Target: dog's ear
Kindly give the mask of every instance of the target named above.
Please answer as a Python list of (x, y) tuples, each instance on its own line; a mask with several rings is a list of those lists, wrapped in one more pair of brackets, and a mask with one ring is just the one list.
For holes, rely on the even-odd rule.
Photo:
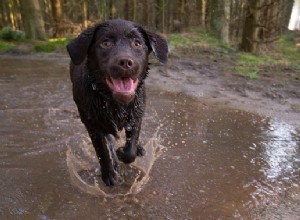
[(164, 38), (157, 34), (146, 31), (141, 27), (138, 27), (138, 29), (143, 36), (145, 40), (150, 52), (152, 51), (157, 59), (161, 62), (165, 64), (168, 62), (168, 46), (167, 42)]
[(81, 64), (84, 60), (87, 54), (88, 50), (93, 38), (95, 32), (96, 26), (89, 28), (84, 31), (76, 38), (71, 41), (67, 46), (67, 50), (71, 58), (72, 62), (76, 65), (77, 65)]

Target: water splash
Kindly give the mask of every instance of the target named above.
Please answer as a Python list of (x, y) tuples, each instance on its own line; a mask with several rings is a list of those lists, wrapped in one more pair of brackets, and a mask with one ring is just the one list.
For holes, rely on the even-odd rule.
[[(135, 162), (128, 166), (123, 164), (120, 161), (120, 176), (115, 187), (108, 187), (103, 184), (101, 180), (101, 176), (99, 164), (91, 142), (88, 136), (79, 134), (70, 138), (68, 142), (67, 159), (67, 165), (69, 170), (71, 181), (76, 187), (85, 192), (92, 195), (108, 197), (110, 198), (120, 196), (124, 196), (139, 193), (143, 187), (149, 180), (150, 176), (150, 172), (155, 161), (161, 154), (164, 147), (159, 144), (158, 136), (159, 126), (156, 131), (150, 139), (144, 146), (146, 151), (146, 155), (142, 157), (137, 157)], [(116, 146), (123, 146), (123, 141), (118, 141)], [(125, 134), (122, 131), (121, 135), (121, 139), (124, 139)]]

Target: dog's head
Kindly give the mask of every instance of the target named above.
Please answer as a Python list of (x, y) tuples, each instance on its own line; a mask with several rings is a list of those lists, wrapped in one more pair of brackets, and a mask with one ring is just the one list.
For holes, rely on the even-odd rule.
[(127, 104), (133, 100), (138, 84), (142, 82), (146, 75), (148, 63), (148, 56), (150, 52), (153, 52), (157, 59), (163, 63), (167, 62), (168, 45), (165, 39), (154, 33), (150, 33), (137, 24), (124, 20), (110, 20), (96, 25), (84, 31), (76, 38), (71, 41), (67, 46), (68, 51), (72, 61), (76, 65), (81, 65), (87, 56), (88, 67), (96, 81), (107, 87), (112, 93), (114, 99), (123, 104)]

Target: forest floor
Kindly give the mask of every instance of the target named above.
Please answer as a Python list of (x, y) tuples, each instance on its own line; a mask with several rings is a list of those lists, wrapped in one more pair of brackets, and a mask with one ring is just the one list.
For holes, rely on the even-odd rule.
[(215, 105), (220, 105), (252, 112), (286, 122), (294, 126), (300, 131), (300, 70), (292, 68), (287, 65), (265, 66), (259, 67), (256, 78), (251, 78), (237, 72), (233, 69), (239, 65), (234, 56), (224, 56), (208, 51), (203, 51), (201, 57), (186, 56), (171, 58), (167, 67), (162, 66), (158, 64), (154, 64), (150, 67), (153, 74), (149, 74), (149, 84), (157, 86), (161, 89), (176, 92), (183, 92)]

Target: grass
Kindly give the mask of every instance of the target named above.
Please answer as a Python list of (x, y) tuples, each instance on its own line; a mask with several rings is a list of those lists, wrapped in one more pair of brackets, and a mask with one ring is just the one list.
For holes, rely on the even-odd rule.
[(299, 61), (300, 55), (300, 46), (295, 46), (296, 43), (300, 44), (300, 34), (296, 34), (292, 33), (292, 34), (283, 35), (278, 41), (278, 43), (276, 46), (276, 48), (280, 54), (282, 58), (281, 62), (285, 64), (291, 65), (299, 70), (300, 70), (300, 65)]
[(35, 46), (35, 50), (38, 52), (50, 53), (51, 52), (61, 52), (65, 51), (65, 48), (68, 42), (70, 42), (70, 38), (56, 38), (54, 39), (49, 39), (48, 41), (37, 43)]
[[(38, 41), (34, 42), (27, 40), (21, 42), (13, 41), (7, 41), (0, 39), (0, 52), (9, 52), (13, 50), (18, 51), (18, 53), (22, 54), (24, 53), (28, 53), (29, 51), (24, 51), (27, 49), (20, 49), (23, 47), (19, 47), (19, 45), (34, 45), (33, 49), (32, 50), (31, 48), (30, 53), (40, 52), (41, 53), (62, 52), (66, 51), (66, 48), (65, 50), (67, 43), (71, 40), (68, 38), (61, 38), (57, 39), (50, 39), (46, 41)], [(25, 47), (23, 48), (28, 48), (29, 47)], [(14, 49), (18, 48), (17, 49), (17, 50)]]
[(271, 56), (264, 54), (266, 55), (257, 55), (249, 53), (239, 52), (236, 57), (236, 66), (232, 67), (231, 70), (232, 70), (240, 75), (250, 79), (259, 79), (259, 73), (264, 66), (272, 66), (276, 64), (276, 60)]
[(33, 41), (27, 40), (24, 32), (17, 30), (15, 30), (10, 27), (5, 27), (0, 30), (0, 52), (8, 52), (13, 50), (16, 51), (21, 54), (24, 53), (45, 52), (43, 53), (58, 52), (64, 52), (66, 46), (69, 41), (70, 43), (70, 38), (63, 38), (49, 39), (46, 41)]
[(215, 51), (225, 53), (230, 52), (232, 49), (229, 45), (221, 43), (216, 36), (213, 35), (194, 28), (194, 29), (189, 30), (189, 32), (185, 33), (172, 33), (168, 35), (169, 49), (170, 47), (171, 53), (177, 54), (180, 53), (196, 56), (201, 56), (201, 55), (204, 50), (206, 51), (210, 51), (215, 52)]
[(171, 53), (177, 56), (181, 56), (186, 55), (196, 57), (200, 57), (205, 52), (209, 52), (209, 57), (214, 60), (225, 58), (234, 59), (235, 61), (235, 65), (227, 69), (247, 78), (255, 80), (259, 79), (263, 72), (267, 72), (271, 74), (279, 74), (289, 70), (294, 71), (296, 75), (300, 75), (300, 64), (299, 60), (300, 56), (300, 46), (296, 47), (296, 43), (300, 44), (300, 34), (291, 34), (283, 35), (278, 41), (273, 44), (272, 48), (260, 55), (241, 52), (229, 45), (221, 43), (214, 35), (206, 33), (198, 29), (192, 29), (187, 33), (173, 33), (168, 35), (168, 39)]
[(8, 42), (4, 41), (0, 39), (0, 52), (6, 52), (8, 51), (14, 47), (15, 47), (15, 44)]

